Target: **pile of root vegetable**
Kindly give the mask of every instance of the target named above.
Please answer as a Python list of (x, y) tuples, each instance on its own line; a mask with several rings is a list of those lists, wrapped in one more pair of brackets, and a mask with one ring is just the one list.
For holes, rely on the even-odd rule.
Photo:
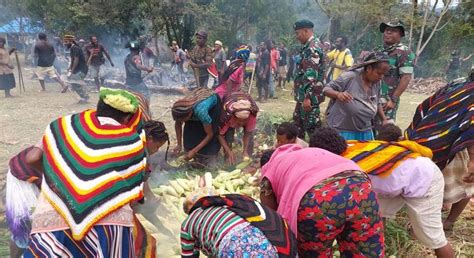
[[(183, 209), (183, 205), (187, 196), (200, 188), (213, 189), (211, 190), (217, 194), (237, 193), (247, 195), (259, 200), (258, 182), (259, 178), (259, 170), (253, 173), (248, 173), (243, 170), (251, 164), (251, 160), (247, 159), (235, 167), (234, 171), (226, 171), (222, 170), (212, 171), (180, 171), (174, 174), (179, 176), (161, 183), (159, 186), (152, 188), (153, 194), (158, 197), (159, 201), (158, 206), (153, 208), (154, 214), (148, 214), (144, 216), (139, 215), (138, 217), (144, 226), (157, 240), (157, 249), (160, 257), (180, 257), (180, 230), (182, 222), (185, 220), (186, 216)], [(181, 161), (176, 162), (181, 164)]]
[(430, 78), (416, 78), (412, 80), (411, 81), (408, 88), (409, 91), (414, 93), (423, 94), (432, 94), (447, 84), (447, 82), (444, 78), (440, 77), (432, 77)]

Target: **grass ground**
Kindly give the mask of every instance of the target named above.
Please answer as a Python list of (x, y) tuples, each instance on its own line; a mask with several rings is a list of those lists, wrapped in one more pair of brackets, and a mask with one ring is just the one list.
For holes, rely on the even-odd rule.
[[(59, 94), (60, 88), (56, 83), (47, 84), (47, 92), (38, 92), (40, 87), (38, 82), (30, 79), (32, 74), (31, 70), (25, 69), (24, 74), (26, 89), (25, 93), (20, 93), (17, 88), (11, 92), (17, 97), (9, 99), (5, 99), (0, 95), (0, 180), (4, 180), (7, 169), (8, 161), (11, 157), (23, 149), (39, 141), (45, 128), (50, 121), (60, 116), (77, 112), (89, 108), (93, 108), (98, 98), (97, 93), (91, 93), (91, 103), (84, 105), (77, 104), (78, 98), (74, 93), (70, 92), (63, 94)], [(407, 239), (403, 229), (406, 225), (406, 220), (402, 214), (395, 222), (398, 228), (390, 233), (391, 249), (396, 250), (399, 257), (427, 256), (431, 253), (422, 247), (417, 242)], [(459, 256), (466, 257), (474, 257), (474, 222), (461, 219), (452, 232), (448, 236)], [(289, 91), (278, 90), (279, 99), (259, 104), (262, 113), (277, 114), (290, 117), (293, 111), (294, 103)], [(155, 118), (163, 121), (169, 129), (173, 128), (170, 113), (165, 110), (180, 96), (153, 94), (151, 101), (151, 108)], [(398, 115), (398, 124), (403, 128), (407, 127), (417, 104), (427, 97), (419, 94), (405, 93), (401, 99), (402, 103)], [(0, 247), (6, 246), (8, 236), (3, 222), (0, 229)], [(0, 248), (0, 257), (8, 256), (4, 248)], [(170, 129), (172, 138), (172, 146), (174, 143), (174, 132)], [(326, 104), (323, 104), (322, 110), (325, 110)], [(4, 192), (0, 194), (4, 200)]]

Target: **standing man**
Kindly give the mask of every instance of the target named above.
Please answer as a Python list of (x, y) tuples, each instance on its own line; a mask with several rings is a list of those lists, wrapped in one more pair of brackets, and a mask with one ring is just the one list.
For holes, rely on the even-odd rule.
[(328, 53), (327, 56), (329, 62), (329, 69), (327, 78), (327, 82), (334, 80), (336, 80), (339, 76), (341, 74), (353, 65), (354, 61), (351, 52), (347, 47), (348, 40), (346, 36), (340, 36), (336, 38), (335, 45), (336, 48)]
[(294, 123), (299, 127), (299, 133), (298, 137), (304, 139), (306, 132), (309, 136), (314, 132), (316, 128), (321, 127), (320, 114), (320, 104), (324, 101), (324, 97), (322, 93), (323, 86), (322, 82), (324, 73), (323, 68), (324, 60), (322, 50), (317, 45), (318, 40), (314, 35), (313, 29), (314, 25), (311, 21), (304, 19), (296, 22), (294, 28), (297, 40), (303, 45), (299, 53), (300, 58), (296, 61), (295, 66), (294, 93), (296, 103), (297, 102), (293, 115)]
[[(220, 79), (226, 67), (226, 55), (224, 50), (223, 49), (223, 45), (221, 41), (217, 40), (216, 39), (214, 46), (215, 47), (214, 54), (214, 61), (216, 65), (218, 73), (218, 79)], [(217, 87), (218, 85), (218, 80), (215, 80), (214, 86)]]
[(279, 67), (278, 68), (278, 87), (283, 88), (284, 88), (285, 84), (286, 72), (287, 74), (286, 68), (288, 55), (288, 51), (286, 48), (284, 43), (281, 43), (280, 45), (279, 52), (280, 58), (278, 62)]
[[(379, 48), (378, 50), (386, 53), (389, 57), (390, 70), (384, 77), (381, 89), (381, 102), (384, 109), (385, 115), (389, 121), (395, 122), (396, 118), (396, 114), (399, 104), (399, 99), (408, 86), (413, 74), (413, 61), (415, 56), (408, 47), (400, 42), (405, 35), (404, 27), (402, 21), (394, 22), (381, 23), (379, 28), (383, 35), (383, 47)], [(376, 124), (381, 125), (383, 122), (378, 119)]]
[(267, 46), (269, 49), (271, 57), (271, 77), (269, 80), (269, 97), (277, 99), (276, 94), (275, 85), (274, 80), (276, 80), (278, 71), (278, 62), (280, 58), (280, 55), (278, 50), (274, 41), (269, 41), (270, 46)]
[(468, 61), (471, 58), (472, 54), (464, 58), (463, 59), (460, 55), (460, 51), (458, 50), (454, 50), (451, 54), (451, 58), (446, 68), (445, 69), (446, 77), (448, 81), (452, 81), (455, 79), (461, 78), (461, 74), (460, 72), (462, 64), (462, 62)]
[(208, 82), (209, 78), (209, 73), (207, 70), (211, 65), (213, 56), (212, 55), (212, 50), (206, 45), (208, 36), (208, 32), (200, 30), (195, 34), (196, 40), (196, 45), (189, 54), (190, 61), (189, 64), (193, 69), (194, 75), (195, 75), (196, 83), (198, 87), (207, 87)]
[(186, 53), (181, 49), (176, 41), (172, 41), (172, 50), (174, 53), (174, 63), (176, 64), (178, 72), (179, 80), (180, 82), (184, 82), (184, 70), (183, 66), (186, 59)]
[[(271, 64), (270, 49), (262, 42), (259, 47), (259, 53), (257, 61), (257, 79), (256, 84), (258, 91), (258, 102), (266, 101), (269, 96), (269, 83), (271, 79), (271, 70), (270, 66)], [(271, 45), (271, 42), (267, 42), (267, 45)]]
[[(247, 61), (245, 68), (245, 79), (248, 79), (249, 83), (250, 83), (252, 76), (255, 71), (256, 68), (257, 56), (252, 50), (252, 46), (250, 45), (248, 45), (248, 46), (250, 53), (249, 58)], [(257, 46), (257, 50), (258, 52), (258, 48)]]
[(110, 63), (113, 68), (114, 65), (109, 54), (102, 44), (99, 43), (96, 36), (90, 36), (90, 44), (85, 47), (86, 53), (87, 65), (89, 66), (90, 72), (91, 77), (94, 78), (94, 83), (95, 81), (97, 91), (99, 91), (101, 83), (104, 83), (105, 78), (101, 77), (99, 82), (100, 72), (100, 66), (104, 64), (105, 60), (104, 55), (106, 56)]
[(67, 71), (67, 83), (69, 83), (74, 91), (81, 97), (79, 104), (84, 104), (88, 102), (89, 96), (84, 88), (85, 86), (84, 78), (86, 77), (88, 70), (87, 64), (84, 56), (83, 51), (79, 45), (75, 41), (75, 36), (71, 35), (65, 35), (63, 39), (64, 44), (66, 48), (70, 50), (70, 63), (69, 67)]
[(126, 57), (124, 63), (126, 74), (126, 80), (125, 85), (131, 90), (143, 94), (148, 101), (150, 101), (150, 94), (149, 90), (147, 86), (144, 82), (142, 76), (141, 71), (145, 71), (149, 73), (153, 72), (153, 67), (147, 67), (143, 65), (140, 56), (140, 43), (135, 41), (128, 43), (127, 46), (130, 50), (130, 53)]
[(38, 33), (38, 40), (39, 40), (36, 44), (34, 48), (34, 56), (37, 67), (35, 72), (39, 80), (42, 90), (45, 91), (45, 84), (44, 79), (45, 75), (56, 81), (61, 85), (62, 89), (61, 93), (65, 93), (68, 88), (65, 84), (59, 77), (54, 67), (54, 62), (56, 58), (55, 50), (53, 46), (48, 42), (46, 33)]
[(14, 97), (10, 94), (10, 90), (16, 87), (15, 78), (13, 72), (13, 68), (15, 68), (11, 64), (10, 56), (15, 50), (14, 48), (9, 51), (5, 48), (6, 39), (2, 37), (0, 37), (0, 90), (4, 90), (5, 94), (5, 98)]

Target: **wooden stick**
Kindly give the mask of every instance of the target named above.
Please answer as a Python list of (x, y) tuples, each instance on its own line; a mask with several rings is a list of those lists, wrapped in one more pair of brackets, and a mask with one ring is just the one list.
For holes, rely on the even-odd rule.
[(197, 87), (201, 87), (199, 77), (200, 76), (199, 72), (199, 68), (193, 68), (193, 72), (196, 82)]
[(155, 119), (155, 120), (159, 120), (171, 110), (171, 107), (168, 107), (162, 114)]
[(90, 66), (91, 60), (93, 56), (93, 55), (94, 54), (90, 53), (87, 63), (87, 66)]
[(253, 83), (255, 71), (256, 66), (256, 62), (252, 70), (251, 79), (249, 85), (248, 94), (251, 94), (252, 83)]
[(18, 72), (18, 76), (20, 92), (23, 90), (23, 92), (27, 92), (26, 91), (22, 74), (21, 66), (20, 63), (17, 51), (15, 49), (15, 57), (16, 59)]

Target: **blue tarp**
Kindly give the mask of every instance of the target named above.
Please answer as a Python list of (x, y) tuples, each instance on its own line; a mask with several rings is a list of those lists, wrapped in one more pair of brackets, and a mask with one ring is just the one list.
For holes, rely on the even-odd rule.
[(37, 33), (42, 31), (42, 26), (40, 22), (33, 22), (31, 21), (27, 18), (15, 18), (17, 19), (12, 20), (6, 24), (1, 26), (0, 27), (0, 33), (25, 33), (30, 34)]

